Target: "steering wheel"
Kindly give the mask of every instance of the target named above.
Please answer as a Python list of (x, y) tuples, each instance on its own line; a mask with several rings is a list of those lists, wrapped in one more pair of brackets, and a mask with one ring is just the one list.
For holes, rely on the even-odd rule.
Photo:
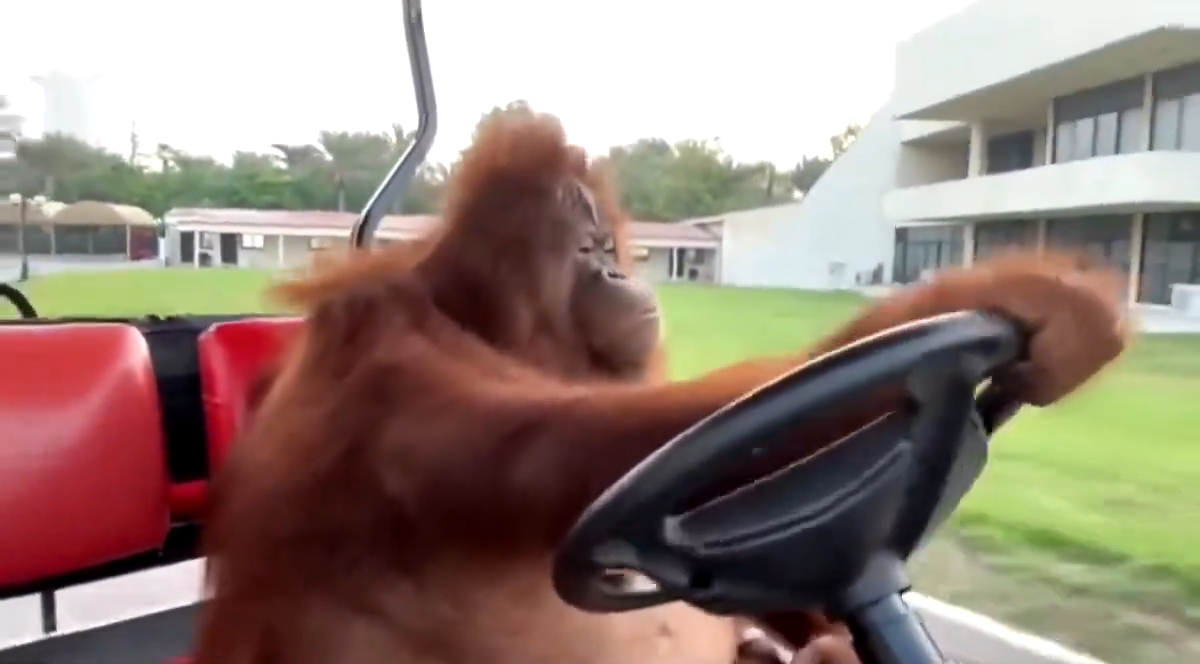
[[(990, 435), (1017, 410), (1018, 404), (990, 386), (978, 389), (996, 370), (1020, 358), (1025, 346), (1024, 334), (1010, 321), (978, 312), (958, 312), (906, 324), (819, 357), (744, 396), (682, 433), (619, 480), (588, 508), (566, 538), (554, 564), (554, 585), (564, 602), (591, 612), (625, 611), (680, 600), (712, 613), (750, 615), (783, 610), (821, 610), (847, 622), (863, 664), (941, 664), (946, 660), (902, 595), (910, 588), (905, 561), (952, 512), (983, 470)], [(746, 479), (735, 489), (696, 507), (698, 501), (744, 476), (751, 462), (768, 450), (791, 444), (785, 434), (807, 421), (882, 389), (894, 389), (907, 389), (906, 405), (814, 455), (759, 479)], [(639, 572), (655, 583), (647, 589), (613, 581), (614, 570)]]

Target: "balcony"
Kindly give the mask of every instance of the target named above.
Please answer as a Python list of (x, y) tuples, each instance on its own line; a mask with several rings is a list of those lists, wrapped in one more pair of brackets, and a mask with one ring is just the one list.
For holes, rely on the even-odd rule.
[(900, 224), (924, 221), (975, 220), (1065, 216), (1200, 208), (1200, 152), (1161, 151), (1108, 156), (997, 174), (892, 190), (883, 197), (883, 213), (890, 222)]
[(1023, 117), (1033, 110), (1042, 112), (1054, 97), (1200, 59), (1200, 3), (1153, 0), (1107, 6), (1098, 13), (1094, 4), (1076, 0), (1036, 3), (1031, 1), (983, 0), (897, 46), (895, 106), (897, 118), (911, 120), (971, 121)]

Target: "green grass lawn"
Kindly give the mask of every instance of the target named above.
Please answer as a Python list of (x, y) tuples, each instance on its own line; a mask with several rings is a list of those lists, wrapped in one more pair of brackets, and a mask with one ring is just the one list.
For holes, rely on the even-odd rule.
[[(952, 535), (1008, 569), (1015, 579), (1035, 579), (1066, 592), (1130, 601), (1200, 633), (1200, 420), (1200, 336), (1142, 337), (1122, 364), (1085, 392), (1052, 409), (1024, 412), (997, 437), (988, 471), (957, 516)], [(783, 291), (671, 286), (660, 289), (666, 312), (673, 374), (683, 378), (748, 356), (802, 348), (864, 305), (859, 297)], [(264, 309), (260, 293), (270, 278), (265, 272), (166, 270), (53, 276), (37, 279), (25, 289), (43, 315), (248, 312)]]

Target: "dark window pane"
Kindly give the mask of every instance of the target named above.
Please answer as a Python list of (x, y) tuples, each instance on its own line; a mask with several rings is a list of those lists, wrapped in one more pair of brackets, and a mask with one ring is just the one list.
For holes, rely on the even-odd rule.
[(1200, 253), (1200, 213), (1146, 214), (1139, 292), (1139, 299), (1146, 302), (1165, 304), (1170, 302), (1171, 285), (1175, 283), (1200, 283), (1200, 261), (1197, 257)]
[(127, 255), (126, 230), (124, 226), (99, 226), (92, 228), (92, 238), (91, 253), (95, 255)]
[(1152, 132), (1152, 150), (1171, 150), (1178, 149), (1179, 143), (1179, 125), (1180, 101), (1176, 99), (1159, 99), (1155, 105)]
[(975, 227), (975, 257), (981, 259), (985, 259), (1012, 248), (1025, 247), (1032, 247), (1036, 242), (1036, 222), (1032, 220), (1009, 220), (1005, 221), (978, 222)]
[(1157, 73), (1154, 77), (1154, 93), (1162, 98), (1179, 98), (1200, 92), (1200, 63), (1190, 63), (1173, 69)]
[(1144, 108), (1135, 108), (1120, 112), (1120, 119), (1118, 152), (1124, 154), (1142, 151), (1145, 117)]
[(1143, 75), (1130, 78), (1102, 86), (1070, 94), (1054, 100), (1055, 117), (1061, 121), (1070, 121), (1086, 117), (1091, 117), (1110, 112), (1116, 112), (1143, 105), (1145, 82)]
[(961, 258), (962, 226), (948, 225), (897, 229), (895, 239), (893, 278), (897, 283), (910, 283), (918, 280), (924, 272), (934, 270), (954, 264), (956, 254)]
[(987, 173), (997, 173), (1018, 170), (1032, 167), (1033, 161), (1034, 131), (1023, 131), (994, 137), (988, 141), (988, 156)]
[(1081, 249), (1106, 264), (1128, 273), (1131, 264), (1130, 245), (1132, 229), (1132, 217), (1125, 215), (1110, 215), (1106, 216), (1082, 217), (1047, 220), (1046, 241), (1049, 246), (1064, 249)]
[(55, 226), (54, 230), (56, 253), (62, 255), (90, 255), (91, 235), (89, 227), (75, 226)]
[(1117, 153), (1117, 145), (1119, 118), (1118, 113), (1107, 113), (1097, 117), (1095, 133), (1095, 156), (1111, 155)]
[(19, 252), (19, 242), (18, 238), (19, 226), (15, 224), (0, 224), (0, 253), (9, 254), (15, 254)]
[(26, 229), (25, 242), (26, 250), (29, 254), (38, 255), (48, 255), (51, 253), (52, 245), (51, 235), (49, 227), (43, 225), (33, 224), (29, 224)]

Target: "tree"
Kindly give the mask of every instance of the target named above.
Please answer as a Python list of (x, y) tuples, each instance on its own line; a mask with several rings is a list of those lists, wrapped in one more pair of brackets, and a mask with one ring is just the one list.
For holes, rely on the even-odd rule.
[(18, 158), (40, 181), (37, 192), (52, 198), (57, 194), (56, 188), (69, 174), (85, 170), (96, 164), (96, 158), (101, 155), (93, 148), (75, 138), (58, 133), (52, 133), (36, 141), (22, 141), (18, 147)]
[(851, 123), (841, 132), (831, 137), (830, 142), (832, 158), (836, 159), (846, 152), (857, 139), (862, 130), (861, 126), (856, 123)]
[[(415, 133), (396, 123), (379, 131), (324, 130), (316, 133), (312, 143), (275, 143), (269, 152), (237, 151), (226, 163), (205, 155), (192, 154), (163, 142), (144, 155), (135, 127), (131, 127), (129, 147), (120, 155), (56, 133), (19, 143), (13, 186), (24, 195), (45, 194), (61, 201), (96, 200), (139, 205), (159, 217), (172, 207), (232, 207), (256, 209), (356, 210), (363, 207), (380, 182), (415, 139)], [(725, 151), (718, 138), (692, 139), (672, 143), (654, 136), (611, 148), (601, 157), (621, 193), (623, 207), (637, 220), (670, 221), (795, 200), (796, 193), (809, 190), (832, 161), (846, 151), (861, 131), (855, 124), (830, 138), (830, 155), (806, 156), (791, 170), (782, 171), (769, 162), (741, 162)], [(392, 213), (436, 213), (447, 182), (457, 163), (422, 163), (407, 191), (392, 207)], [(527, 101), (516, 100), (483, 113), (475, 130), (502, 114), (535, 112)]]
[(857, 139), (862, 130), (861, 126), (856, 123), (851, 123), (839, 133), (829, 138), (830, 155), (804, 156), (796, 165), (789, 174), (791, 183), (799, 192), (808, 193), (833, 162), (847, 151)]
[(815, 157), (805, 155), (790, 173), (790, 179), (794, 187), (799, 191), (803, 193), (810, 191), (832, 162), (832, 159), (824, 157)]

